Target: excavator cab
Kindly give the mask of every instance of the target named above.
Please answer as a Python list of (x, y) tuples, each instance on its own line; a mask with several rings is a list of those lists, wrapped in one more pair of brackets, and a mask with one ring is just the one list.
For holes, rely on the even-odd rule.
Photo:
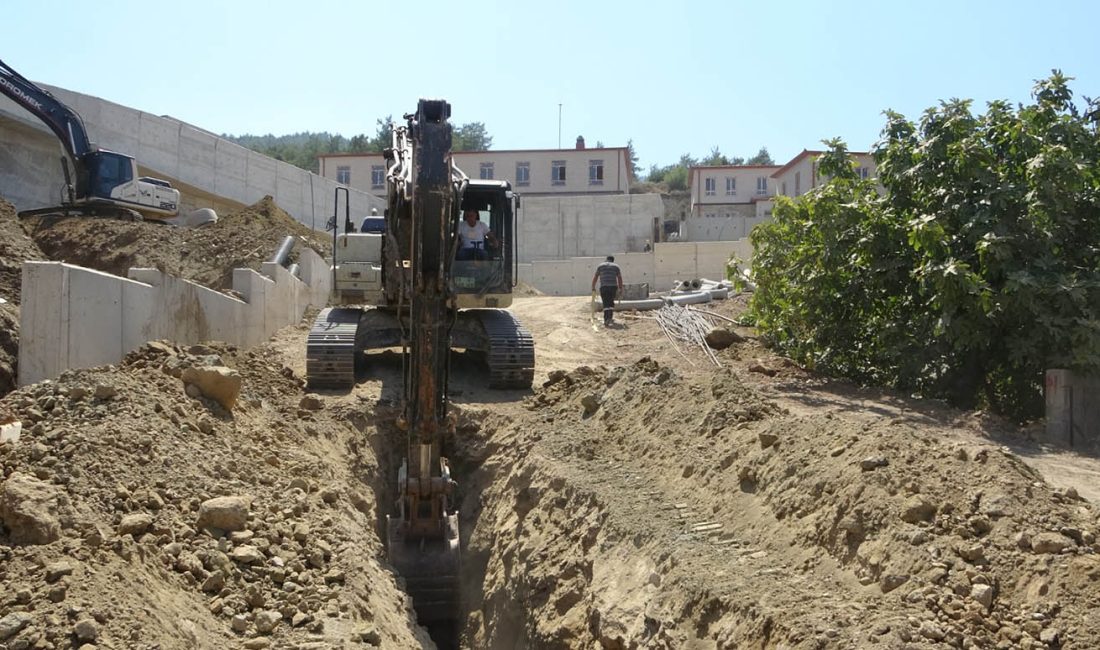
[(511, 295), (514, 278), (515, 248), (515, 211), (516, 198), (508, 181), (468, 180), (454, 217), (454, 227), (458, 229), (468, 213), (477, 212), (477, 220), (486, 225), (490, 234), (473, 249), (456, 248), (456, 257), (452, 264), (452, 277), (453, 289), (460, 308), (505, 307), (511, 303)]

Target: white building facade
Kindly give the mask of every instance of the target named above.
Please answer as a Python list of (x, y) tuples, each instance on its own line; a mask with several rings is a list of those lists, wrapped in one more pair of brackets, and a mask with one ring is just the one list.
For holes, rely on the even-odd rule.
[[(516, 192), (526, 196), (572, 196), (628, 193), (633, 180), (627, 147), (584, 149), (583, 139), (579, 139), (576, 149), (466, 151), (453, 153), (455, 165), (472, 178), (508, 180)], [(321, 176), (380, 197), (385, 197), (385, 163), (381, 153), (360, 154), (329, 154), (319, 156), (319, 172)]]

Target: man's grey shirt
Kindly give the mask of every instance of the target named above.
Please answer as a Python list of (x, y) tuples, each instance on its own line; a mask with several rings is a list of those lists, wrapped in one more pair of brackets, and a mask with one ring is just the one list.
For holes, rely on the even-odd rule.
[(599, 287), (617, 287), (620, 279), (621, 281), (621, 272), (620, 268), (617, 264), (610, 262), (604, 262), (597, 267), (597, 272), (599, 279)]

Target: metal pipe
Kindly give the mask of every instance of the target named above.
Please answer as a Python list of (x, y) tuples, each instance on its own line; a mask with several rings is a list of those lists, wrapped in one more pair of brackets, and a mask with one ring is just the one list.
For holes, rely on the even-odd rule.
[(294, 246), (296, 239), (293, 235), (287, 235), (284, 239), (271, 259), (270, 262), (278, 264), (282, 266), (286, 266), (289, 255)]
[(296, 277), (300, 277), (300, 266), (297, 262), (288, 266), (288, 271), (292, 276)]

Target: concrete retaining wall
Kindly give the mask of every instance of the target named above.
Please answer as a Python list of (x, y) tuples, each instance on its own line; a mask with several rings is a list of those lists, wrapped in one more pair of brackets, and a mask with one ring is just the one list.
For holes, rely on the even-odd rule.
[(57, 262), (27, 262), (23, 265), (18, 384), (25, 385), (58, 376), (64, 370), (118, 363), (125, 354), (151, 340), (166, 339), (185, 344), (217, 339), (246, 348), (262, 343), (281, 327), (298, 322), (307, 307), (325, 305), (332, 285), (327, 263), (311, 250), (303, 249), (300, 256), (301, 280), (277, 264), (265, 263), (261, 274), (249, 269), (234, 269), (233, 287), (244, 299), (239, 299), (153, 269), (130, 269), (130, 279)]
[(652, 240), (655, 220), (663, 220), (664, 207), (659, 195), (655, 194), (557, 197), (523, 197), (518, 219), (518, 259), (523, 263), (544, 260), (562, 260), (574, 257), (602, 257), (624, 251), (641, 252), (647, 240)]
[[(268, 195), (299, 221), (320, 230), (333, 213), (335, 182), (254, 152), (184, 122), (139, 111), (92, 96), (40, 84), (82, 116), (91, 139), (101, 147), (135, 156), (142, 174), (170, 180), (181, 192), (184, 211), (208, 206), (222, 213), (237, 210)], [(5, 97), (0, 97), (0, 192), (21, 210), (58, 204), (64, 180), (59, 161), (63, 150), (54, 135), (34, 116)], [(357, 222), (375, 206), (382, 211), (385, 202), (365, 192), (350, 190), (352, 213)]]
[[(670, 290), (679, 280), (699, 278), (724, 280), (726, 264), (732, 254), (746, 260), (751, 259), (752, 249), (747, 239), (733, 242), (678, 242), (657, 244), (652, 253), (613, 253), (623, 272), (625, 283), (648, 282), (653, 292)], [(561, 296), (590, 294), (591, 280), (597, 266), (604, 260), (603, 256), (573, 257), (563, 260), (539, 260), (519, 265), (519, 279), (549, 295)]]

